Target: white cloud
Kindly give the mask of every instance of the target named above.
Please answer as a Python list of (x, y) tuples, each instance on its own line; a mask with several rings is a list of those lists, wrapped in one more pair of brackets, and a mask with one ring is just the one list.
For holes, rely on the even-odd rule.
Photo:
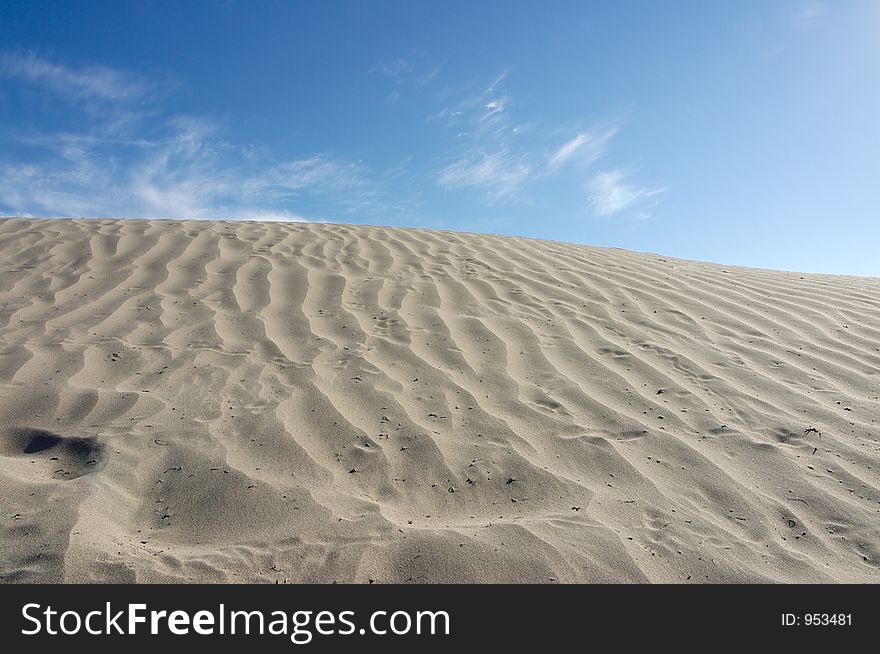
[(221, 124), (201, 116), (175, 116), (160, 119), (161, 112), (141, 111), (138, 106), (152, 101), (155, 86), (126, 72), (99, 66), (73, 68), (31, 56), (0, 55), (0, 78), (14, 78), (60, 96), (68, 105), (85, 107), (93, 118), (78, 132), (31, 132), (10, 137), (18, 144), (28, 146), (27, 161), (7, 156), (0, 160), (0, 211), (22, 214), (188, 218), (245, 217), (261, 216), (276, 219), (301, 219), (300, 215), (286, 206), (307, 197), (327, 196), (330, 204), (342, 212), (368, 205), (381, 208), (383, 200), (364, 179), (362, 167), (321, 154), (280, 162), (269, 157), (269, 149), (240, 146), (225, 140)]
[(435, 66), (435, 67), (423, 73), (416, 76), (415, 80), (416, 86), (425, 86), (433, 81), (439, 74), (442, 66)]
[(176, 81), (166, 76), (160, 79), (150, 80), (126, 71), (98, 65), (90, 65), (77, 67), (64, 65), (30, 53), (24, 54), (0, 54), (0, 79), (7, 79), (31, 85), (45, 93), (58, 98), (70, 106), (83, 111), (92, 118), (90, 129), (116, 138), (147, 118), (155, 115), (158, 106), (156, 102), (177, 85)]
[(618, 132), (618, 128), (611, 128), (600, 132), (592, 133), (580, 133), (557, 149), (548, 161), (548, 170), (555, 172), (577, 155), (589, 164), (594, 163), (603, 155), (611, 138)]
[(372, 74), (378, 73), (387, 78), (385, 83), (390, 85), (391, 89), (386, 97), (386, 102), (393, 104), (399, 101), (405, 94), (429, 85), (439, 74), (442, 66), (437, 65), (432, 68), (425, 68), (422, 63), (423, 53), (417, 52), (412, 55), (415, 60), (399, 58), (391, 62), (383, 62), (373, 66), (369, 71)]
[(639, 209), (639, 217), (643, 219), (650, 216), (650, 208), (654, 206), (656, 196), (666, 190), (661, 188), (657, 189), (637, 186), (626, 181), (630, 175), (627, 171), (620, 169), (600, 172), (591, 179), (588, 186), (591, 193), (590, 200), (596, 213), (601, 216), (611, 216), (632, 209)]
[(530, 151), (518, 145), (516, 126), (508, 112), (511, 97), (499, 87), (508, 74), (506, 69), (486, 87), (479, 91), (469, 93), (465, 98), (429, 117), (429, 120), (443, 120), (453, 136), (450, 149), (443, 158), (444, 163), (437, 173), (437, 183), (445, 189), (466, 188), (483, 192), (490, 201), (509, 200), (522, 197), (534, 170)]
[(7, 55), (0, 56), (0, 76), (17, 78), (41, 85), (71, 101), (87, 99), (120, 102), (140, 98), (149, 90), (149, 86), (132, 75), (108, 67), (96, 66), (74, 69), (39, 58), (32, 54), (22, 55)]
[(508, 100), (507, 95), (503, 95), (486, 102), (483, 106), (483, 113), (479, 118), (480, 122), (486, 123), (499, 117), (505, 111)]
[(585, 144), (589, 141), (590, 137), (586, 134), (578, 134), (577, 136), (560, 147), (551, 157), (548, 164), (549, 168), (553, 169), (557, 168), (567, 161)]
[[(435, 116), (448, 131), (446, 148), (430, 156), (430, 164), (413, 173), (410, 160), (387, 176), (372, 174), (365, 166), (325, 153), (302, 154), (282, 161), (271, 156), (272, 147), (242, 145), (226, 140), (224, 126), (203, 116), (165, 116), (153, 93), (159, 86), (126, 72), (99, 66), (69, 67), (32, 56), (0, 56), (0, 76), (37, 85), (90, 114), (81, 132), (34, 132), (12, 135), (17, 145), (26, 145), (27, 155), (19, 161), (7, 153), (0, 161), (0, 211), (52, 215), (301, 220), (300, 208), (318, 206), (336, 213), (387, 216), (404, 214), (425, 195), (417, 190), (404, 200), (391, 194), (391, 182), (406, 175), (408, 180), (430, 180), (443, 189), (465, 189), (480, 193), (487, 202), (528, 203), (545, 188), (555, 192), (575, 176), (556, 174), (569, 166), (581, 179), (606, 152), (618, 126), (566, 130), (567, 141), (558, 146), (560, 128), (513, 119), (517, 106), (503, 85), (510, 72), (504, 69), (488, 86), (473, 86)], [(588, 184), (595, 213), (605, 217), (626, 211), (648, 216), (663, 189), (644, 188), (631, 181), (627, 170), (613, 169), (593, 175)], [(415, 66), (400, 59), (371, 69), (389, 77), (393, 92), (433, 80), (441, 69), (435, 68), (420, 83)]]
[(351, 192), (358, 188), (368, 191), (367, 184), (363, 178), (361, 167), (345, 162), (335, 160), (324, 154), (320, 154), (271, 166), (244, 180), (241, 185), (244, 196), (256, 201), (274, 202), (299, 195), (328, 193), (344, 191)]
[(470, 152), (442, 169), (439, 176), (439, 183), (446, 188), (463, 188), (468, 187), (487, 191), (492, 199), (498, 200), (509, 197), (522, 190), (522, 186), (531, 174), (531, 166), (520, 157), (516, 157), (503, 149), (490, 154), (482, 152)]
[(344, 212), (356, 201), (378, 202), (368, 183), (361, 178), (359, 167), (321, 155), (285, 162), (269, 162), (246, 149), (238, 148), (223, 140), (221, 130), (208, 120), (179, 116), (169, 122), (170, 133), (160, 139), (120, 142), (91, 137), (45, 135), (37, 140), (48, 152), (48, 156), (30, 163), (8, 163), (0, 165), (0, 208), (17, 213), (34, 213), (57, 216), (113, 216), (181, 218), (227, 218), (263, 216), (301, 219), (298, 212), (285, 209), (284, 205), (308, 196), (337, 195), (341, 198), (335, 204)]
[(427, 117), (428, 122), (440, 120), (452, 125), (463, 122), (471, 122), (478, 125), (482, 123), (485, 130), (495, 126), (500, 122), (506, 124), (510, 119), (505, 114), (511, 97), (499, 88), (500, 84), (507, 78), (510, 70), (505, 70), (493, 80), (489, 86), (480, 91), (470, 90), (467, 95), (456, 103), (445, 107)]
[[(501, 85), (510, 76), (508, 69), (503, 71), (488, 85), (468, 94), (456, 104), (451, 104), (429, 117), (429, 121), (442, 120), (455, 136), (437, 174), (437, 184), (446, 189), (468, 189), (482, 192), (490, 202), (531, 203), (551, 184), (550, 179), (556, 177), (555, 188), (549, 193), (558, 193), (559, 184), (566, 184), (566, 179), (559, 174), (565, 166), (576, 165), (580, 175), (587, 173), (594, 164), (607, 153), (611, 140), (620, 130), (620, 118), (583, 130), (548, 152), (546, 142), (549, 136), (559, 134), (559, 128), (544, 126), (539, 122), (516, 122), (510, 109), (514, 105), (509, 94)], [(590, 183), (591, 201), (598, 215), (611, 215), (630, 209), (640, 209), (643, 217), (655, 205), (661, 189), (643, 188), (625, 180), (629, 174), (621, 169), (595, 175)]]
[(510, 75), (511, 69), (508, 67), (503, 70), (492, 82), (487, 88), (485, 92), (486, 95), (494, 93), (496, 88)]

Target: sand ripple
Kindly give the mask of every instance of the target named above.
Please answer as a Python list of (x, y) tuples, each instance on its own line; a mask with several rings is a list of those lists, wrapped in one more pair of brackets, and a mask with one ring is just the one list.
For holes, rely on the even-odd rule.
[(880, 540), (880, 280), (734, 268), (554, 242), (418, 230), (309, 224), (156, 221), (7, 219), (0, 221), (0, 580), (6, 581), (753, 582), (878, 581)]

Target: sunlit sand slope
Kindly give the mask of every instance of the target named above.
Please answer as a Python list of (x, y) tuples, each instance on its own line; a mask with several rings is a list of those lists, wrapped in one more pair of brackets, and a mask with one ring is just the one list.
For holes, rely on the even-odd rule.
[(796, 582), (877, 581), (880, 550), (880, 280), (734, 268), (553, 242), (432, 231), (319, 224), (8, 219), (0, 221), (0, 580), (8, 582), (152, 581), (431, 582)]

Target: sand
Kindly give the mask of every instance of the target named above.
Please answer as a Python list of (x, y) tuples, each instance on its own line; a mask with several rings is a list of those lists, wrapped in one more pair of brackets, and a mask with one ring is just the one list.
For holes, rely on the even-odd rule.
[(424, 230), (299, 223), (5, 219), (0, 222), (0, 582), (877, 582), (880, 556), (880, 280), (744, 269), (557, 242)]

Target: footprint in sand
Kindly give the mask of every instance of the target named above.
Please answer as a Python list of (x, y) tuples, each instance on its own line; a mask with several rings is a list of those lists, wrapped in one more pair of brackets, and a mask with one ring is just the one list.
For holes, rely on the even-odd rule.
[(15, 465), (35, 481), (62, 480), (72, 480), (97, 471), (105, 465), (105, 448), (96, 437), (65, 436), (41, 429), (26, 427), (13, 427), (0, 430), (0, 457), (8, 458), (10, 464)]

